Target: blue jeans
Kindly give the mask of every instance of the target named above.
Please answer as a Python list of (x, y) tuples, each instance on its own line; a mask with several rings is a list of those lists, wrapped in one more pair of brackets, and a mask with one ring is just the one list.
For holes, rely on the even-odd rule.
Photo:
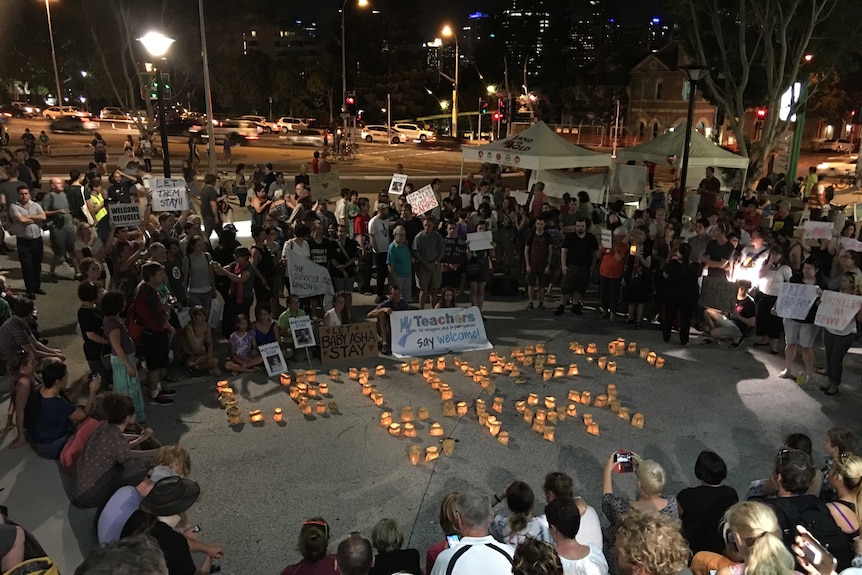
[(31, 442), (31, 447), (36, 454), (46, 459), (59, 460), (61, 452), (71, 435), (64, 435), (64, 436), (52, 442), (46, 443), (37, 443), (35, 440)]

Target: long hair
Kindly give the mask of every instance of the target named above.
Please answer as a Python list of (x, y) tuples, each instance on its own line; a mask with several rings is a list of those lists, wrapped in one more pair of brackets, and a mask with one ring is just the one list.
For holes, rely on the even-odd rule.
[(733, 505), (725, 514), (723, 518), (725, 537), (729, 531), (738, 536), (744, 543), (745, 567), (746, 575), (791, 575), (794, 568), (794, 559), (783, 543), (780, 528), (775, 514), (769, 506), (758, 502), (746, 501)]
[(534, 494), (531, 488), (525, 482), (517, 481), (511, 484), (507, 489), (506, 498), (508, 506), (511, 512), (508, 518), (508, 523), (512, 533), (516, 533), (521, 531), (527, 527), (531, 517), (534, 500)]
[(857, 517), (862, 523), (862, 457), (851, 454), (840, 454), (835, 460), (832, 469), (839, 477), (845, 488), (848, 489), (855, 505), (855, 509)]

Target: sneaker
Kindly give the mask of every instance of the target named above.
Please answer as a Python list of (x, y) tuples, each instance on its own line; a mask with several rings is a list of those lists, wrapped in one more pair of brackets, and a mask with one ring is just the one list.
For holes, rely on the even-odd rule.
[(174, 401), (164, 396), (164, 394), (161, 394), (155, 397), (151, 397), (148, 402), (149, 405), (159, 406), (172, 405)]
[(745, 336), (741, 336), (737, 341), (730, 345), (734, 349), (738, 349), (743, 344), (745, 340)]
[(533, 310), (534, 308), (534, 304), (531, 300), (531, 302), (529, 302), (527, 308), (526, 306), (526, 310)]
[(572, 313), (575, 315), (583, 315), (582, 306), (579, 304), (577, 304), (572, 306)]
[(779, 373), (778, 377), (784, 379), (795, 379), (795, 375), (791, 373), (792, 372), (788, 369), (784, 369)]
[(160, 395), (166, 396), (170, 397), (176, 395), (176, 392), (177, 393), (175, 389), (168, 389), (162, 388), (160, 391)]
[(561, 305), (555, 310), (554, 315), (556, 316), (560, 316), (564, 313), (565, 307), (564, 305)]

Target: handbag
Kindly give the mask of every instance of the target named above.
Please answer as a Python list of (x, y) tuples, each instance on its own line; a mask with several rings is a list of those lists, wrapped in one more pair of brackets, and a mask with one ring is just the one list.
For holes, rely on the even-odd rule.
[(211, 327), (217, 329), (221, 327), (223, 313), (225, 305), (223, 300), (220, 298), (214, 298), (211, 303), (210, 311), (208, 319), (208, 322)]

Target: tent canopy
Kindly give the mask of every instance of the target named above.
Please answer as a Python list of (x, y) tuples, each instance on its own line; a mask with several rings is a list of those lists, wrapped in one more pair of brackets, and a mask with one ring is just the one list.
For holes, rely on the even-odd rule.
[(610, 167), (612, 160), (609, 154), (594, 152), (571, 143), (557, 134), (543, 122), (539, 121), (528, 129), (505, 140), (500, 140), (481, 146), (463, 148), (462, 159), (496, 164), (533, 170), (543, 170), (582, 167)]
[(544, 192), (547, 197), (562, 198), (564, 193), (569, 193), (572, 197), (576, 197), (578, 192), (585, 191), (589, 194), (592, 203), (602, 203), (608, 183), (608, 172), (595, 173), (575, 172), (567, 172), (555, 170), (543, 170), (541, 171), (533, 171), (528, 188), (531, 189), (535, 183), (540, 181), (545, 184)]
[[(683, 156), (686, 124), (681, 126), (654, 139), (632, 147), (617, 149), (617, 158), (622, 161), (647, 161), (660, 164), (667, 162), (669, 157), (675, 156), (677, 162), (681, 164)], [(692, 128), (690, 150), (688, 164), (689, 168), (721, 167), (726, 168), (747, 169), (749, 165), (748, 158), (733, 153), (718, 146)]]

